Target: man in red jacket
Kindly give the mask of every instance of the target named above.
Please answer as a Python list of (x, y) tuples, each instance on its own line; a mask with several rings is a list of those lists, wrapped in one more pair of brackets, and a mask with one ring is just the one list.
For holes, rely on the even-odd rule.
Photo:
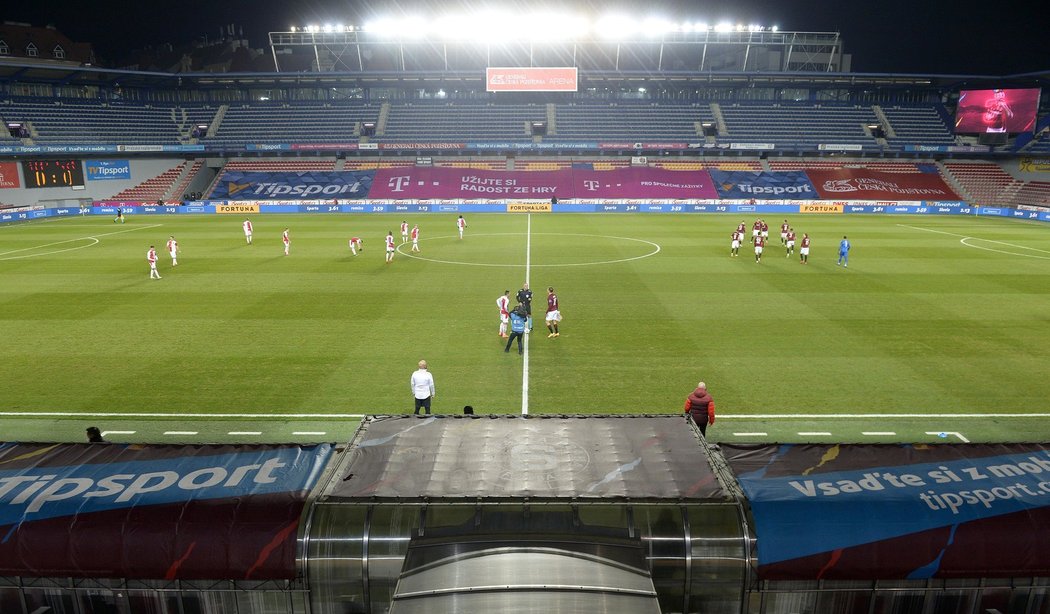
[(698, 426), (702, 434), (706, 437), (706, 429), (709, 424), (713, 425), (715, 421), (715, 404), (711, 396), (707, 390), (705, 382), (698, 382), (697, 388), (686, 398), (684, 409), (686, 414), (693, 419), (694, 423)]

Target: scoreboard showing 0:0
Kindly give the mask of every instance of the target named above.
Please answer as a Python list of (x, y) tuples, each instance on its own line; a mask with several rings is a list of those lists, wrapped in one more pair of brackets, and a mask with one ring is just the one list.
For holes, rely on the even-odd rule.
[(51, 159), (49, 160), (34, 160), (22, 162), (24, 179), (27, 188), (67, 187), (84, 185), (84, 174), (81, 161), (77, 159), (60, 160)]

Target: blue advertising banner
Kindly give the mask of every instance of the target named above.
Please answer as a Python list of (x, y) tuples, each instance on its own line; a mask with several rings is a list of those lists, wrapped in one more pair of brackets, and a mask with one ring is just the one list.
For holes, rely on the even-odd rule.
[(224, 172), (209, 198), (231, 200), (289, 200), (358, 199), (366, 199), (373, 183), (375, 171), (314, 171), (292, 172), (244, 172), (238, 171)]
[(296, 534), (307, 495), (320, 476), (332, 452), (329, 444), (312, 445), (158, 446), (129, 445), (0, 443), (0, 575), (25, 575), (79, 577), (274, 579), (295, 577)]
[(86, 160), (84, 164), (87, 179), (91, 181), (106, 180), (124, 180), (131, 179), (131, 172), (129, 160)]
[(710, 170), (710, 174), (720, 197), (730, 199), (818, 199), (816, 191), (804, 171), (763, 172)]
[(980, 575), (1040, 575), (1050, 567), (1050, 540), (1045, 523), (1050, 514), (1050, 448), (1042, 444), (1017, 444), (953, 446), (871, 445), (798, 445), (774, 444), (754, 446), (724, 445), (730, 465), (748, 498), (756, 523), (760, 575), (769, 578), (847, 578), (858, 572), (867, 579), (953, 577), (981, 569)]

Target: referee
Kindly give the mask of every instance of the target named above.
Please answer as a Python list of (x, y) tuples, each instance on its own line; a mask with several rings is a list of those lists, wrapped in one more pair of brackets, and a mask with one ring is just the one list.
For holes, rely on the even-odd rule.
[(516, 298), (519, 303), (524, 306), (527, 316), (527, 327), (529, 332), (531, 332), (533, 325), (531, 305), (533, 294), (529, 287), (529, 283), (524, 283), (523, 288), (518, 291), (516, 295)]

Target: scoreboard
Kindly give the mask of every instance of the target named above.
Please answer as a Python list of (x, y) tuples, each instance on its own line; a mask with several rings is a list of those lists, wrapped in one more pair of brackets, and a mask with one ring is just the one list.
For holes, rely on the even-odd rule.
[(44, 159), (42, 160), (22, 161), (23, 172), (26, 188), (70, 187), (75, 186), (85, 186), (84, 173), (81, 161), (77, 159)]

